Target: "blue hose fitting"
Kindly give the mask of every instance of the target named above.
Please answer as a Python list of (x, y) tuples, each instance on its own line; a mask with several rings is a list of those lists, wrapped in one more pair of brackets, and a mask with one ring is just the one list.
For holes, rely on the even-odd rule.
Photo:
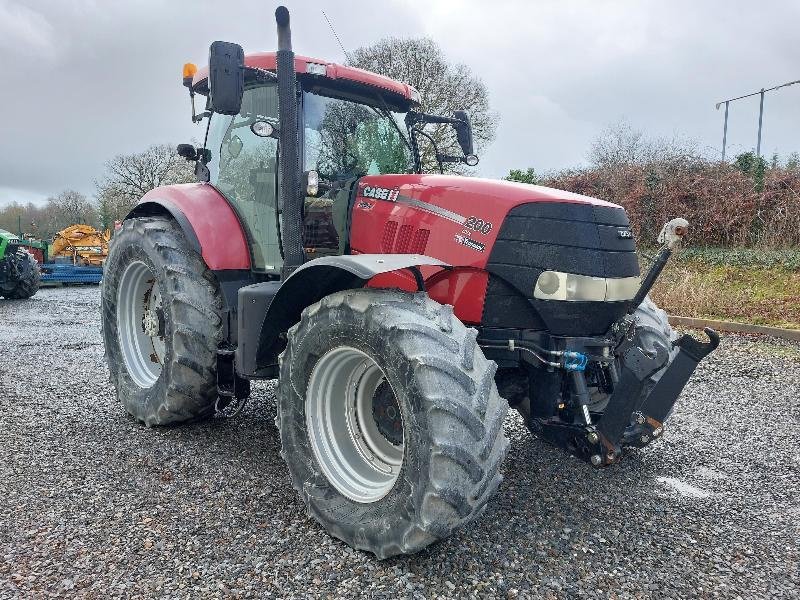
[(568, 371), (584, 371), (588, 363), (588, 359), (586, 355), (579, 352), (569, 351), (565, 351), (562, 356), (562, 367)]

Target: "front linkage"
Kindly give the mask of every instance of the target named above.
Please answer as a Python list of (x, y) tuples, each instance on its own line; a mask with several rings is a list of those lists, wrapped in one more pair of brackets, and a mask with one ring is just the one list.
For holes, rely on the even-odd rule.
[[(531, 427), (547, 440), (590, 462), (594, 467), (603, 467), (619, 461), (624, 447), (644, 447), (663, 434), (663, 423), (699, 362), (719, 345), (719, 335), (711, 329), (704, 329), (710, 341), (706, 343), (699, 341), (687, 334), (674, 341), (670, 350), (661, 346), (641, 347), (636, 343), (641, 339), (631, 318), (630, 328), (616, 352), (618, 359), (587, 355), (588, 364), (605, 364), (612, 373), (613, 391), (598, 423), (594, 424), (588, 408), (588, 395), (584, 391), (587, 387), (584, 370), (570, 371), (573, 389), (582, 407), (585, 421), (581, 424), (565, 422), (558, 418), (532, 418)], [(578, 340), (563, 340), (568, 344)], [(608, 340), (596, 340), (601, 345)]]

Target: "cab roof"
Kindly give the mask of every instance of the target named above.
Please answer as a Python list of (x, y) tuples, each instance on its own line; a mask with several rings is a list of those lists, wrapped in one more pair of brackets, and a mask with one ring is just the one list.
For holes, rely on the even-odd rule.
[[(295, 70), (298, 75), (304, 75), (322, 77), (332, 81), (339, 80), (359, 87), (372, 88), (395, 96), (412, 104), (419, 104), (419, 95), (416, 89), (409, 85), (365, 70), (305, 56), (295, 55)], [(277, 61), (275, 52), (264, 52), (245, 55), (245, 67), (256, 68), (271, 71), (275, 71)], [(192, 84), (194, 91), (205, 95), (208, 91), (208, 66), (204, 66), (198, 70), (194, 76)]]

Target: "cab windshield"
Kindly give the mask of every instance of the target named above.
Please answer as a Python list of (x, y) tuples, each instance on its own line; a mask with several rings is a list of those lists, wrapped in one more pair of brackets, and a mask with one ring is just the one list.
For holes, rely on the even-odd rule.
[(413, 169), (413, 157), (408, 143), (401, 131), (400, 116), (384, 108), (379, 108), (340, 98), (336, 98), (304, 91), (303, 98), (304, 126), (304, 170), (317, 170), (321, 179), (333, 182), (357, 178), (365, 175), (410, 173)]

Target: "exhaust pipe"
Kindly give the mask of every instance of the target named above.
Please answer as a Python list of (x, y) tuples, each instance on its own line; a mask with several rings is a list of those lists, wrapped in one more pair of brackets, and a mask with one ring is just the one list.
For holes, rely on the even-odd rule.
[(280, 205), (282, 210), (281, 237), (284, 259), (281, 277), (285, 279), (306, 260), (302, 240), (302, 198), (300, 177), (301, 169), (299, 157), (299, 128), (297, 108), (295, 64), (291, 41), (290, 18), (288, 9), (280, 5), (275, 12), (278, 39), (277, 62), (277, 75), (278, 103), (280, 126), (279, 136), (280, 168), (279, 172), (280, 194)]

